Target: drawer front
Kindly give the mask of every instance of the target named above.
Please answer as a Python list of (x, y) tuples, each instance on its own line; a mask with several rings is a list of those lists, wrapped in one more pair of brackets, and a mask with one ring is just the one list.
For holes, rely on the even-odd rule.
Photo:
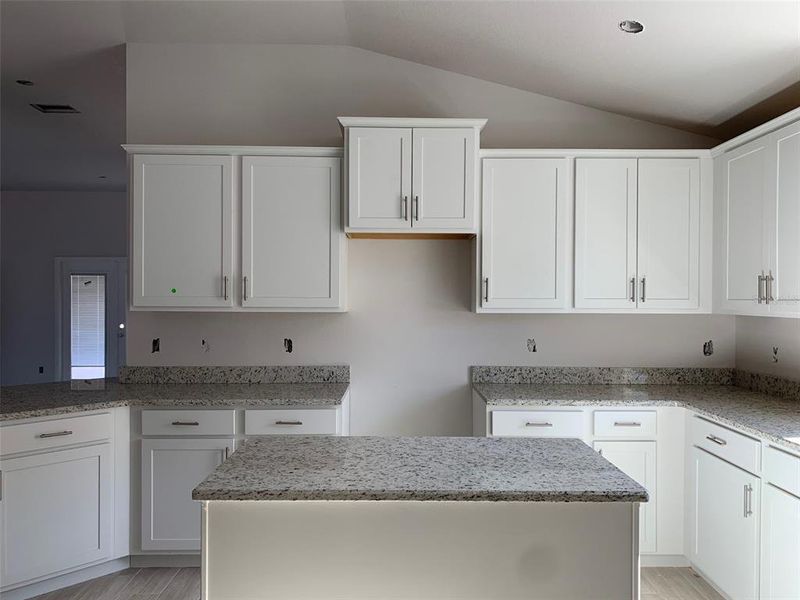
[(492, 411), (492, 436), (546, 437), (582, 438), (583, 413), (579, 411)]
[(759, 473), (761, 443), (757, 440), (698, 417), (694, 417), (692, 421), (692, 443), (697, 446), (734, 464), (752, 473)]
[(110, 413), (101, 413), (76, 417), (70, 417), (5, 426), (0, 431), (0, 454), (4, 455), (52, 448), (57, 447), (105, 440), (110, 438), (113, 430), (112, 417)]
[(188, 436), (211, 435), (233, 435), (235, 431), (235, 410), (142, 410), (142, 436)]
[(272, 410), (245, 410), (245, 435), (276, 435), (309, 434), (337, 435), (338, 431), (338, 411), (334, 409), (276, 409)]
[(656, 437), (657, 411), (594, 411), (594, 435), (598, 437), (628, 438)]
[(800, 497), (800, 457), (788, 453), (772, 447), (766, 447), (764, 451), (764, 475), (765, 479), (774, 485), (796, 496)]

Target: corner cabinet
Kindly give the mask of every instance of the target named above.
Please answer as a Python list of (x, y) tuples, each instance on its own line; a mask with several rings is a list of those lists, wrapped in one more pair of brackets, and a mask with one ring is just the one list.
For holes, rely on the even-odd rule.
[(461, 119), (412, 119), (339, 117), (345, 136), (347, 233), (477, 233), (477, 166), (480, 131), (486, 121)]
[(124, 146), (131, 155), (131, 310), (282, 311), (341, 311), (345, 309), (345, 270), (346, 242), (341, 222), (341, 150), (336, 148), (288, 148), (173, 146)]

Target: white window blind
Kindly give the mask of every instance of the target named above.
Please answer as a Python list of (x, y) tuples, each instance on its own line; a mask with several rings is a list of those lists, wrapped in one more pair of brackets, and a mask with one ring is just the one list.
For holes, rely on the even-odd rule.
[(89, 379), (105, 377), (105, 292), (106, 284), (104, 275), (71, 275), (71, 309), (70, 313), (71, 349), (71, 378), (76, 379)]

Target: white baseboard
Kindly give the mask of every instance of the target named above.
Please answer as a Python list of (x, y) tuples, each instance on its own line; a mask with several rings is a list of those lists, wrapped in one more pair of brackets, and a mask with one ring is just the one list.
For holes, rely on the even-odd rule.
[(689, 567), (690, 563), (684, 555), (674, 555), (640, 554), (640, 567)]
[(201, 556), (198, 552), (197, 554), (149, 554), (131, 555), (130, 558), (131, 567), (137, 568), (158, 567), (171, 567), (175, 568), (192, 567), (201, 567)]
[(130, 564), (129, 557), (124, 557), (102, 563), (30, 584), (22, 586), (0, 593), (1, 600), (23, 600), (60, 589), (129, 568)]

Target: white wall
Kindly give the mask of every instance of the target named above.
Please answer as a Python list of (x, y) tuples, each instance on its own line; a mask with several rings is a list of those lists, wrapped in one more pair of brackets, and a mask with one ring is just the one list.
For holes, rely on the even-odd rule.
[[(736, 320), (736, 367), (750, 371), (770, 374), (800, 381), (800, 319), (738, 316)], [(778, 347), (778, 362), (773, 361), (773, 347)]]
[[(3, 191), (0, 197), (1, 248), (0, 315), (0, 376), (3, 385), (48, 382), (54, 380), (54, 334), (55, 312), (54, 257), (127, 256), (127, 223), (126, 194), (122, 192), (25, 192)], [(44, 373), (38, 374), (38, 366), (44, 367)]]

